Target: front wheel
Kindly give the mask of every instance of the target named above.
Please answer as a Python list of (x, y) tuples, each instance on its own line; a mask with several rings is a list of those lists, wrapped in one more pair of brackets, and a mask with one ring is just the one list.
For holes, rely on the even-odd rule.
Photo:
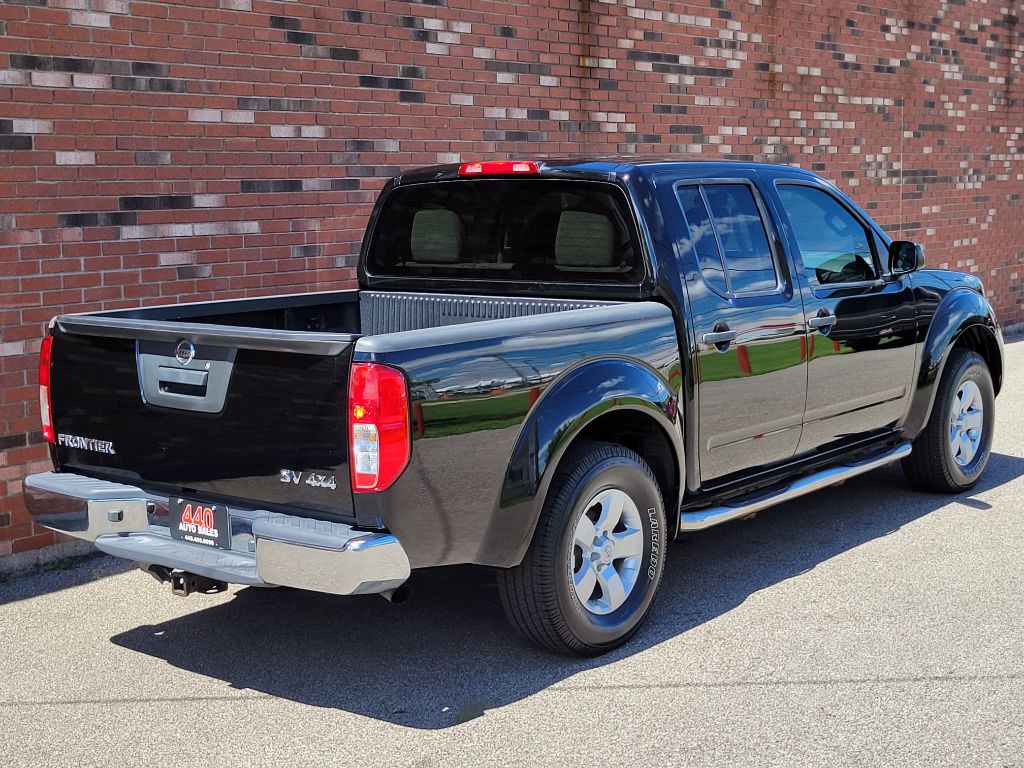
[(983, 358), (975, 352), (957, 348), (952, 351), (941, 378), (930, 418), (925, 428), (913, 443), (913, 451), (903, 462), (904, 471), (911, 482), (920, 489), (938, 493), (958, 493), (969, 489), (978, 481), (989, 460), (993, 436), (995, 405), (995, 396), (990, 372)]
[(561, 462), (553, 481), (528, 552), (520, 566), (498, 572), (499, 592), (507, 615), (518, 631), (531, 641), (557, 652), (588, 656), (602, 654), (625, 643), (638, 629), (649, 611), (664, 570), (666, 525), (664, 505), (658, 484), (648, 465), (634, 452), (617, 444), (588, 442), (578, 446)]

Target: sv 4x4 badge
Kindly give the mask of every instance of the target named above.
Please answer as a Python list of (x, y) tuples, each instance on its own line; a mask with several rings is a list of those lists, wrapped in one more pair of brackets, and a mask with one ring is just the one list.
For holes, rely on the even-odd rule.
[(285, 483), (300, 484), (305, 474), (305, 484), (314, 487), (335, 490), (337, 486), (335, 476), (328, 476), (312, 472), (303, 472), (286, 469), (280, 469), (280, 482)]

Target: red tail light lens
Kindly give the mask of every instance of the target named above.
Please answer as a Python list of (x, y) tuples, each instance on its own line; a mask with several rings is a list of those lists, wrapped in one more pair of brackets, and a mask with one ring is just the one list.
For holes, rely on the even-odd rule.
[(462, 164), (457, 172), (459, 176), (526, 175), (539, 173), (539, 164), (532, 161), (520, 161), (504, 160), (502, 161), (487, 161)]
[(39, 362), (39, 399), (43, 438), (50, 443), (56, 443), (56, 437), (52, 419), (52, 414), (50, 392), (50, 377), (51, 355), (53, 336), (46, 336), (42, 341)]
[(401, 474), (409, 462), (410, 452), (410, 436), (409, 397), (405, 378), (402, 372), (384, 365), (375, 363), (355, 363), (351, 366), (348, 399), (349, 414), (350, 463), (353, 491), (372, 492), (387, 490)]

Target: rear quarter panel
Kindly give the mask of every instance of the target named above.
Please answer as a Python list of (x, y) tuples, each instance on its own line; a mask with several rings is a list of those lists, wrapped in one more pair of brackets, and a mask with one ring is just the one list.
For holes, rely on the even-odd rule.
[[(382, 523), (400, 539), (414, 567), (462, 563), (508, 566), (520, 560), (531, 538), (552, 452), (565, 448), (555, 439), (576, 426), (595, 405), (593, 393), (604, 388), (607, 407), (643, 407), (651, 393), (629, 386), (646, 374), (645, 381), (658, 380), (663, 395), (679, 395), (680, 361), (672, 310), (657, 302), (641, 302), (452, 327), (421, 330), (363, 338), (357, 345), (354, 360), (372, 360), (401, 368), (408, 376), (412, 401), (413, 442), (410, 466), (388, 491), (375, 494), (354, 494), (357, 517), (367, 525)], [(585, 365), (589, 376), (577, 378), (578, 397), (549, 398), (544, 394)], [(540, 424), (535, 436), (523, 432)]]

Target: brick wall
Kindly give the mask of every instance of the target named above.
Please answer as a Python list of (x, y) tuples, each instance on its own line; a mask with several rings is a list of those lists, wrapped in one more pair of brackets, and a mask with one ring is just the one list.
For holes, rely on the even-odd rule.
[(1005, 322), (1024, 320), (1020, 273), (1024, 255), (1024, 119), (1022, 6), (1019, 2), (967, 0), (872, 3), (714, 0), (704, 6), (650, 0), (405, 1), (272, 0), (0, 0), (0, 488), (0, 556), (50, 544), (53, 535), (33, 527), (20, 500), (22, 475), (49, 467), (38, 429), (34, 365), (45, 323), (55, 313), (184, 300), (222, 298), (351, 285), (357, 243), (376, 189), (401, 167), (484, 157), (592, 153), (678, 153), (710, 158), (725, 156), (801, 164), (841, 183), (891, 231), (926, 242), (929, 263), (979, 272)]

